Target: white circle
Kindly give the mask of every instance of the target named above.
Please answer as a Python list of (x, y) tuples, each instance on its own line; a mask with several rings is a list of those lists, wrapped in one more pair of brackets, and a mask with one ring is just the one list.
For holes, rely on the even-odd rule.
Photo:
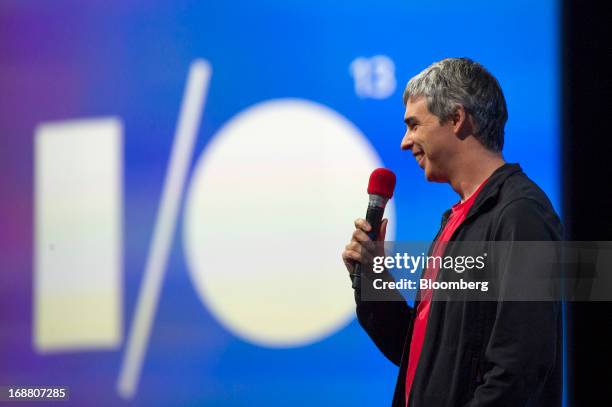
[[(355, 305), (348, 275), (342, 263), (341, 252), (350, 239), (355, 218), (364, 216), (367, 205), (367, 183), (370, 172), (381, 165), (381, 159), (362, 133), (349, 121), (332, 109), (309, 101), (297, 99), (278, 99), (254, 105), (232, 118), (215, 136), (197, 162), (188, 190), (183, 228), (185, 253), (190, 276), (202, 301), (220, 323), (231, 332), (249, 342), (264, 346), (277, 347), (301, 346), (325, 338), (344, 326), (353, 318)], [(391, 202), (386, 210), (391, 220), (386, 240), (393, 240), (393, 207)]]

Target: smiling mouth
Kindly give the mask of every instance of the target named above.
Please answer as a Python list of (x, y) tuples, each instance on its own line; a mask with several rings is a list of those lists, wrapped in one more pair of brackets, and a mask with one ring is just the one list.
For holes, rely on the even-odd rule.
[(423, 168), (423, 164), (424, 154), (422, 153), (416, 153), (418, 154), (414, 154), (414, 156), (416, 160), (418, 165), (422, 168)]

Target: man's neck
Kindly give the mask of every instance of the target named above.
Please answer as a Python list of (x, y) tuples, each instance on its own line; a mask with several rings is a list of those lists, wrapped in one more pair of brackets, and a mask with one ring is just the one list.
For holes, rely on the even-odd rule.
[(468, 199), (478, 188), (482, 183), (492, 175), (494, 171), (504, 165), (505, 161), (500, 154), (486, 151), (482, 154), (474, 154), (470, 157), (465, 157), (462, 161), (452, 173), (451, 177), (449, 177), (449, 183), (455, 192), (459, 194), (462, 203)]

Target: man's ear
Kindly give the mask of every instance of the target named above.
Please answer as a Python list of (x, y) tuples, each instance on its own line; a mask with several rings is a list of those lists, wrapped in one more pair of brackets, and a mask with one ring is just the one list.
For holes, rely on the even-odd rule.
[(459, 105), (455, 110), (451, 118), (451, 122), (453, 125), (453, 129), (456, 135), (462, 140), (474, 133), (474, 128), (472, 119), (471, 115), (467, 112), (463, 106)]

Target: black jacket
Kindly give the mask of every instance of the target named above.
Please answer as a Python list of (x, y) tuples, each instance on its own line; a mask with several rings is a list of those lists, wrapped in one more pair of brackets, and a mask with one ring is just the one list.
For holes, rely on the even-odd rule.
[[(461, 301), (454, 302), (436, 301), (434, 292), (424, 341), (410, 395), (409, 407), (440, 407), (531, 406), (544, 407), (561, 405), (562, 375), (561, 311), (559, 302)], [(545, 193), (527, 177), (518, 164), (506, 164), (494, 172), (477, 197), (465, 220), (455, 232), (450, 240), (480, 242), (484, 245), (488, 241), (549, 241), (562, 239), (561, 223)], [(415, 312), (406, 302), (361, 302), (358, 288), (355, 293), (358, 321), (376, 345), (390, 361), (400, 367), (392, 405), (396, 407), (405, 407), (405, 382), (410, 342)], [(444, 213), (440, 230), (442, 230), (451, 210)], [(454, 255), (447, 250), (444, 255)]]

